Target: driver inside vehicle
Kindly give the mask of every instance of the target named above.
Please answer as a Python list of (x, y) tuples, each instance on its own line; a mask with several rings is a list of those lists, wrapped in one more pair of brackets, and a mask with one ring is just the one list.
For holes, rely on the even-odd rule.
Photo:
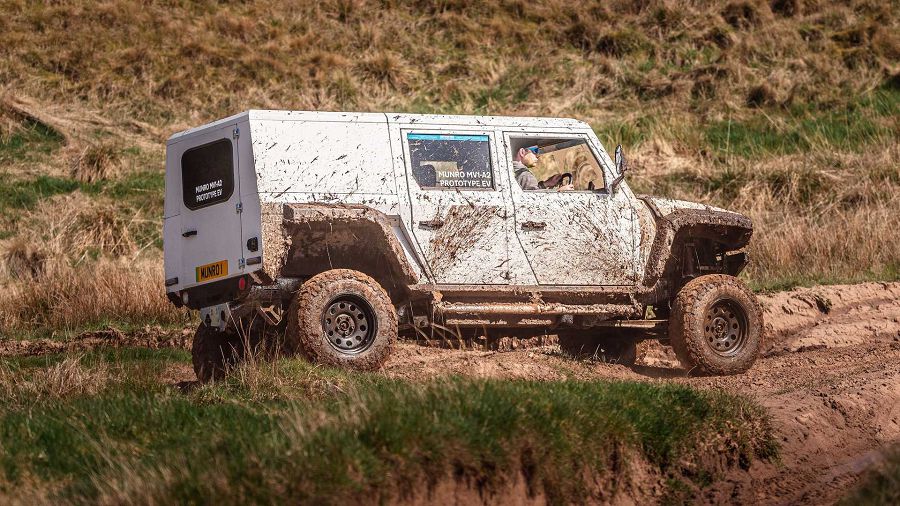
[[(516, 180), (523, 190), (533, 190), (558, 188), (558, 191), (569, 191), (574, 190), (571, 174), (557, 174), (543, 181), (539, 181), (532, 171), (538, 164), (539, 158), (539, 150), (538, 146), (522, 147), (517, 151), (513, 165)], [(567, 183), (565, 180), (568, 175)]]
[(554, 189), (560, 191), (592, 192), (605, 190), (606, 186), (603, 167), (585, 138), (555, 138), (550, 136), (538, 138), (521, 138), (511, 137), (514, 173), (514, 177), (524, 191), (536, 191)]

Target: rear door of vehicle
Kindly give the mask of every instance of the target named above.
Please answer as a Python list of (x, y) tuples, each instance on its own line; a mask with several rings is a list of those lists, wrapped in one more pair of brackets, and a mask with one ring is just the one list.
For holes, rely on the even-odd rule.
[(181, 289), (230, 277), (240, 274), (243, 267), (243, 249), (242, 245), (239, 164), (239, 157), (236, 124), (228, 124), (212, 130), (196, 134), (170, 147), (169, 156), (176, 157), (172, 161), (181, 167), (181, 217)]

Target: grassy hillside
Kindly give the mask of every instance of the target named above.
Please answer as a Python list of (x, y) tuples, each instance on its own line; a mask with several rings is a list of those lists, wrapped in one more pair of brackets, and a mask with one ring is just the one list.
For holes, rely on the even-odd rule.
[[(130, 2), (126, 0), (42, 2), (0, 0), (0, 251), (0, 275), (7, 288), (0, 297), (0, 333), (63, 331), (118, 322), (123, 325), (178, 324), (186, 317), (161, 302), (160, 233), (163, 141), (170, 133), (249, 108), (360, 110), (570, 116), (589, 121), (610, 149), (621, 142), (632, 160), (629, 181), (637, 190), (712, 203), (750, 214), (756, 226), (747, 278), (755, 288), (862, 279), (896, 279), (900, 270), (900, 24), (896, 2), (787, 0), (761, 1), (526, 2), (518, 0), (416, 2), (346, 0), (319, 2)], [(88, 293), (98, 303), (80, 304)]]
[[(225, 382), (180, 392), (169, 378), (190, 367), (184, 351), (127, 349), (118, 351), (12, 360), (0, 366), (0, 503), (16, 499), (29, 504), (313, 503), (317, 504), (380, 503), (406, 496), (424, 500), (435, 485), (460, 482), (489, 499), (499, 493), (525, 500), (525, 490), (556, 504), (611, 500), (612, 496), (686, 500), (729, 468), (776, 456), (776, 443), (764, 412), (750, 402), (721, 393), (699, 392), (684, 386), (602, 381), (547, 382), (447, 379), (418, 383), (367, 374), (352, 374), (313, 367), (300, 360), (244, 364)], [(514, 479), (524, 482), (517, 492), (512, 487)]]

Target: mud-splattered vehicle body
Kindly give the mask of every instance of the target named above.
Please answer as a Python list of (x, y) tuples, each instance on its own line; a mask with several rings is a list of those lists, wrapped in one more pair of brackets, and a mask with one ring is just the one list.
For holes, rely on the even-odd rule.
[[(762, 322), (756, 298), (735, 278), (748, 261), (743, 249), (753, 230), (748, 217), (706, 205), (635, 195), (624, 180), (624, 162), (612, 160), (588, 124), (571, 119), (354, 113), (250, 111), (172, 136), (168, 142), (164, 234), (166, 288), (171, 302), (201, 311), (202, 324), (195, 340), (195, 365), (201, 378), (216, 376), (225, 349), (241, 347), (234, 329), (264, 321), (287, 349), (297, 348), (315, 360), (365, 369), (379, 366), (387, 357), (398, 334), (429, 336), (436, 328), (444, 331), (578, 336), (593, 352), (615, 351), (626, 362), (639, 337), (669, 338), (685, 365), (710, 374), (744, 371), (758, 354)], [(537, 154), (542, 163), (530, 170), (566, 174), (557, 180), (572, 185), (524, 190), (517, 181), (516, 153), (524, 147)]]

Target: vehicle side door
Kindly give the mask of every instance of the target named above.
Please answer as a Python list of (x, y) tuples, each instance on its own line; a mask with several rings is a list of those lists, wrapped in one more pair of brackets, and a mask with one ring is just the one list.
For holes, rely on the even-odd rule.
[(399, 131), (403, 148), (404, 164), (410, 203), (412, 233), (434, 281), (439, 284), (509, 284), (507, 223), (508, 211), (503, 194), (508, 185), (497, 159), (495, 132), (458, 126), (451, 129), (419, 125), (400, 125)]
[[(566, 133), (533, 131), (504, 132), (504, 160), (509, 175), (515, 182), (517, 175), (513, 163), (516, 151), (521, 147), (535, 148), (541, 144), (552, 143), (556, 146), (577, 146), (578, 150), (567, 165), (559, 161), (559, 172), (573, 172), (575, 183), (582, 186), (576, 190), (543, 189), (525, 190), (516, 182), (510, 185), (514, 210), (515, 232), (539, 285), (568, 286), (630, 286), (636, 284), (635, 249), (636, 217), (631, 200), (625, 192), (610, 192), (609, 185), (613, 179), (612, 167), (607, 162), (608, 157), (601, 157), (598, 148), (587, 133)], [(593, 176), (589, 178), (582, 175), (579, 167), (593, 170)], [(539, 180), (548, 174), (536, 174)]]

